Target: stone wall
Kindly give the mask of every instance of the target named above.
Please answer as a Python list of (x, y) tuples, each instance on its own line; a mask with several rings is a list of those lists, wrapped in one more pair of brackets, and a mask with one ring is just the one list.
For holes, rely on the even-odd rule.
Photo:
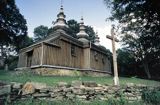
[(93, 71), (89, 70), (71, 70), (63, 69), (49, 68), (34, 68), (36, 69), (32, 69), (32, 70), (35, 74), (49, 76), (101, 76), (99, 77), (106, 76), (111, 76), (111, 75), (106, 73)]
[(13, 101), (17, 99), (25, 98), (29, 98), (29, 97), (41, 99), (52, 100), (61, 100), (65, 99), (76, 100), (74, 99), (90, 101), (93, 100), (107, 100), (111, 98), (118, 99), (122, 98), (122, 97), (130, 102), (141, 100), (141, 91), (145, 88), (153, 89), (156, 88), (160, 88), (158, 87), (148, 87), (141, 85), (136, 85), (131, 83), (124, 86), (114, 86), (97, 84), (97, 83), (90, 81), (84, 81), (86, 82), (78, 81), (72, 81), (72, 83), (70, 84), (63, 82), (59, 82), (57, 86), (48, 86), (44, 83), (28, 82), (26, 84), (16, 83), (15, 82), (11, 83), (11, 88), (10, 99)]

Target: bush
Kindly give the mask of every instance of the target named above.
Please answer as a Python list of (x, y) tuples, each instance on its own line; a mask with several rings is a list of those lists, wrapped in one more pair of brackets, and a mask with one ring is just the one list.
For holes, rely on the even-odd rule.
[(160, 105), (160, 89), (148, 90), (150, 89), (146, 89), (142, 91), (142, 100), (146, 103), (154, 105)]
[(8, 63), (9, 63), (8, 67), (9, 65), (9, 70), (15, 70), (13, 69), (17, 68), (18, 61), (18, 57), (16, 56), (11, 56)]

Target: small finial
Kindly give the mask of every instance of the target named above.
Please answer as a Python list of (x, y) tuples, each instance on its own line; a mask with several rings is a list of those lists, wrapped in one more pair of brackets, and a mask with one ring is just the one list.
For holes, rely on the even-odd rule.
[(83, 18), (83, 11), (81, 11), (81, 18)]
[(63, 7), (63, 0), (61, 0), (61, 7)]
[(96, 38), (99, 39), (98, 33), (97, 29), (96, 31), (95, 35), (96, 33)]
[(61, 5), (60, 12), (63, 12), (63, 0), (61, 0)]
[(95, 40), (94, 44), (98, 46), (100, 45), (100, 43), (99, 39), (100, 39), (98, 35), (98, 31), (96, 30)]
[(96, 34), (98, 37), (98, 30), (96, 30)]
[(83, 20), (83, 16), (81, 16), (81, 20)]
[(84, 20), (82, 15), (81, 18), (81, 24), (84, 24)]

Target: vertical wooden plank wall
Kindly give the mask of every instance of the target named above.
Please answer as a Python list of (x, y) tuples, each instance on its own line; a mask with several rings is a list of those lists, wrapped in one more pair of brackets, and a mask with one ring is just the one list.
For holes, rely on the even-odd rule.
[(26, 64), (27, 58), (27, 57), (26, 53), (22, 52), (19, 54), (18, 67), (26, 67), (26, 66), (27, 62)]
[[(99, 70), (106, 71), (110, 72), (110, 62), (107, 57), (108, 56), (104, 54), (96, 51), (95, 50), (91, 50), (91, 59), (90, 57), (91, 61), (90, 59), (91, 68), (94, 69)], [(97, 53), (97, 55), (94, 54)], [(95, 56), (97, 56), (97, 60), (96, 57)]]
[(63, 40), (58, 40), (60, 41), (56, 43), (59, 43), (60, 48), (52, 46), (46, 45), (44, 45), (44, 64), (47, 65), (63, 66), (68, 67), (78, 68), (82, 68), (83, 63), (82, 58), (83, 60), (82, 56), (83, 58), (83, 49), (75, 45), (75, 56), (71, 55), (71, 46), (72, 44), (68, 42)]
[(59, 58), (58, 53), (60, 54), (59, 49), (60, 48), (58, 48), (44, 44), (44, 48), (43, 46), (44, 50), (44, 54), (43, 63), (45, 65), (58, 65), (58, 60), (59, 62), (58, 56)]
[(91, 67), (91, 65), (90, 58), (91, 60), (90, 56), (91, 58), (90, 54), (91, 56), (90, 52), (91, 54), (90, 48), (87, 48), (83, 49), (84, 56), (83, 57), (83, 68), (86, 69), (90, 69)]
[[(88, 68), (88, 69), (90, 68), (98, 70), (106, 71), (110, 72), (111, 70), (111, 65), (109, 60), (108, 59), (107, 55), (106, 55), (102, 53), (97, 51), (97, 59), (96, 61), (95, 54), (95, 50), (90, 50), (90, 48), (84, 49), (83, 48), (73, 44), (68, 41), (64, 41), (64, 40), (59, 39), (54, 42), (60, 46), (61, 47), (58, 47), (50, 45), (44, 44), (43, 46), (44, 50), (43, 55), (43, 65), (47, 65), (60, 66), (76, 68), (82, 68), (80, 69)], [(42, 44), (40, 44), (40, 45), (33, 48), (32, 65), (30, 66), (40, 65), (41, 61), (42, 48)], [(26, 67), (27, 65), (27, 52), (22, 52), (19, 54), (19, 58), (18, 67)], [(75, 46), (75, 55), (72, 55), (71, 52), (71, 47), (72, 45)], [(104, 59), (104, 63), (103, 61)], [(87, 62), (89, 63), (86, 63)]]
[(42, 46), (36, 46), (38, 47), (34, 47), (33, 52), (32, 61), (32, 65), (30, 66), (40, 65), (41, 58)]

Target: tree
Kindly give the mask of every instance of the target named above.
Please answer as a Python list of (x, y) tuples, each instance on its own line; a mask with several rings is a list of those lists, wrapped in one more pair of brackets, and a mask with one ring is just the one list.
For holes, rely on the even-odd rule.
[(24, 40), (25, 46), (28, 46), (34, 43), (34, 41), (32, 37), (26, 36)]
[(160, 39), (160, 10), (159, 5), (158, 5), (155, 3), (159, 1), (157, 0), (151, 1), (153, 0), (104, 0), (105, 2), (111, 9), (112, 16), (108, 19), (113, 20), (118, 20), (122, 36), (122, 40), (123, 44), (128, 50), (133, 52), (136, 60), (142, 63), (143, 66), (148, 78), (151, 78), (151, 73), (150, 75), (151, 70), (151, 68), (150, 70), (151, 65), (149, 65), (153, 60), (158, 59), (160, 58), (160, 44), (158, 44)]
[(20, 49), (26, 46), (25, 39), (25, 38), (27, 34), (27, 30), (26, 21), (22, 15), (20, 14), (19, 10), (16, 6), (15, 4), (15, 0), (1, 0), (0, 3), (0, 53), (1, 51), (0, 57), (1, 55), (3, 60), (4, 58), (6, 62), (8, 57), (12, 52), (13, 55), (14, 51), (16, 54), (19, 50)]
[(2, 45), (6, 45), (11, 44), (15, 46), (16, 46), (17, 50), (16, 48), (17, 52), (20, 48), (19, 43), (20, 42), (24, 39), (20, 38), (21, 39), (17, 40), (19, 36), (24, 37), (27, 35), (27, 30), (26, 21), (22, 15), (20, 13), (18, 9), (15, 4), (15, 1), (13, 0), (1, 0), (0, 5), (1, 6), (0, 11), (0, 34), (1, 32), (0, 40)]
[[(69, 25), (69, 29), (68, 33), (75, 38), (77, 38), (77, 35), (76, 35), (79, 31), (79, 27), (80, 29), (79, 24), (76, 20), (72, 19), (68, 21), (67, 20), (68, 27)], [(89, 26), (85, 26), (86, 30), (86, 32), (89, 36), (89, 40), (93, 42), (94, 42), (95, 36), (95, 31), (94, 33), (93, 27)]]
[(34, 41), (37, 41), (45, 38), (48, 34), (48, 30), (49, 30), (47, 26), (39, 25), (41, 26), (36, 27), (34, 30)]
[(69, 27), (68, 34), (74, 37), (75, 38), (77, 38), (77, 35), (76, 35), (79, 31), (79, 26), (78, 22), (72, 19), (68, 21), (67, 22), (67, 23)]
[(95, 31), (94, 33), (93, 27), (89, 26), (86, 26), (86, 32), (89, 36), (89, 40), (94, 43), (95, 39)]
[(137, 62), (135, 61), (134, 54), (126, 49), (122, 48), (123, 49), (119, 49), (115, 52), (117, 52), (117, 59), (118, 67), (120, 75), (125, 75), (130, 76), (137, 75), (136, 72)]

